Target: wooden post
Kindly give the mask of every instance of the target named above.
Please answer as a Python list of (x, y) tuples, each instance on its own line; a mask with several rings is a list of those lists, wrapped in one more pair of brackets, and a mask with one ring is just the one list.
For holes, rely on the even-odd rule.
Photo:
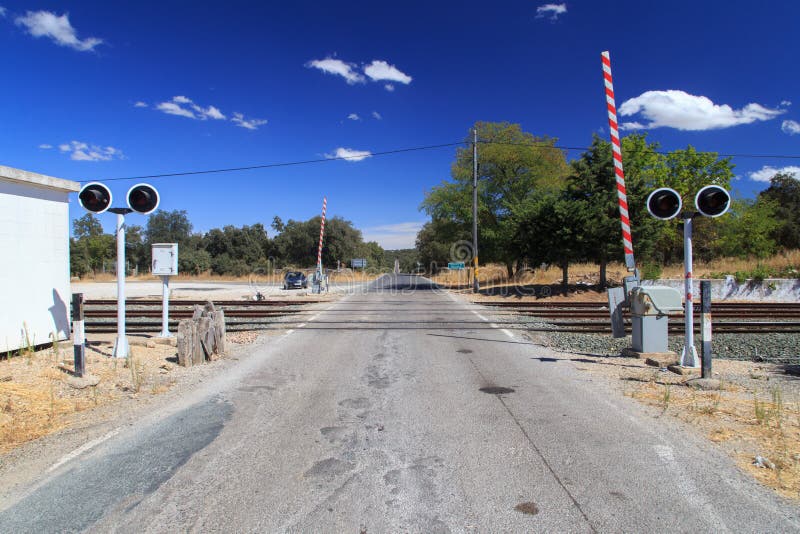
[(180, 321), (178, 328), (177, 346), (178, 350), (178, 361), (180, 365), (185, 366), (199, 365), (208, 360), (212, 360), (214, 355), (224, 353), (226, 349), (226, 333), (224, 311), (216, 309), (210, 300), (205, 306), (195, 306), (193, 318)]
[(193, 320), (187, 319), (179, 321), (177, 339), (177, 352), (179, 365), (187, 367), (192, 366), (194, 361), (194, 353), (196, 324)]

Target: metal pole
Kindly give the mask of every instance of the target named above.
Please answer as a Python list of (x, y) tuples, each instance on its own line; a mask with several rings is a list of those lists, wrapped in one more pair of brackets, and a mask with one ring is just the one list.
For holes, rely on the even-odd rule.
[(707, 280), (700, 281), (701, 299), (701, 321), (702, 343), (701, 347), (702, 365), (702, 378), (712, 378), (712, 325), (711, 302), (711, 282)]
[(699, 367), (699, 363), (694, 343), (693, 318), (693, 298), (692, 294), (693, 288), (692, 268), (692, 215), (688, 214), (684, 216), (684, 254), (685, 276), (685, 341), (681, 356), (681, 365), (685, 367)]
[(74, 293), (72, 296), (72, 322), (73, 334), (74, 356), (74, 372), (77, 377), (83, 377), (85, 373), (85, 345), (84, 322), (83, 293)]
[(162, 276), (162, 330), (158, 337), (165, 338), (171, 337), (169, 329), (169, 276)]
[(477, 128), (473, 128), (473, 133), (473, 261), (474, 265), (473, 270), (473, 292), (476, 293), (479, 291), (478, 270), (478, 198), (478, 177)]
[(117, 226), (116, 230), (117, 250), (117, 292), (118, 308), (117, 312), (118, 331), (114, 349), (113, 356), (117, 358), (127, 358), (129, 355), (129, 347), (126, 335), (125, 326), (126, 315), (125, 306), (125, 224), (125, 218), (123, 213), (117, 213)]

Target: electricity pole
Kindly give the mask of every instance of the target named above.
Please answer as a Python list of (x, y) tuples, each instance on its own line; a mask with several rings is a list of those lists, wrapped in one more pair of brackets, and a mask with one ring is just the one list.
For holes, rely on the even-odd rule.
[(477, 128), (473, 128), (473, 133), (473, 219), (473, 260), (474, 264), (473, 271), (473, 293), (479, 293), (478, 270), (478, 232), (477, 228), (478, 208), (478, 192), (477, 188), (478, 182), (477, 140)]

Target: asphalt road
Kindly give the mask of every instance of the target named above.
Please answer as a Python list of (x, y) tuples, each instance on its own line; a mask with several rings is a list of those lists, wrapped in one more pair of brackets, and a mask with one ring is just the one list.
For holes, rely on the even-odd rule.
[(167, 407), (60, 466), (15, 499), (0, 515), (0, 532), (58, 532), (87, 530), (99, 532), (401, 532), (783, 532), (800, 531), (799, 511), (740, 473), (730, 460), (709, 443), (681, 431), (666, 419), (656, 419), (633, 401), (610, 392), (542, 347), (492, 325), (489, 313), (436, 290), (423, 278), (400, 275), (381, 277), (369, 290), (340, 300), (301, 327), (258, 348), (257, 353), (177, 405)]

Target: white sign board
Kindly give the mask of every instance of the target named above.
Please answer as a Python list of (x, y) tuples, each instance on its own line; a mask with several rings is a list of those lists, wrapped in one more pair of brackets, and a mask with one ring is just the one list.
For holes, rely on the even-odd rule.
[(152, 274), (159, 276), (173, 276), (178, 274), (178, 243), (157, 243), (152, 245)]

